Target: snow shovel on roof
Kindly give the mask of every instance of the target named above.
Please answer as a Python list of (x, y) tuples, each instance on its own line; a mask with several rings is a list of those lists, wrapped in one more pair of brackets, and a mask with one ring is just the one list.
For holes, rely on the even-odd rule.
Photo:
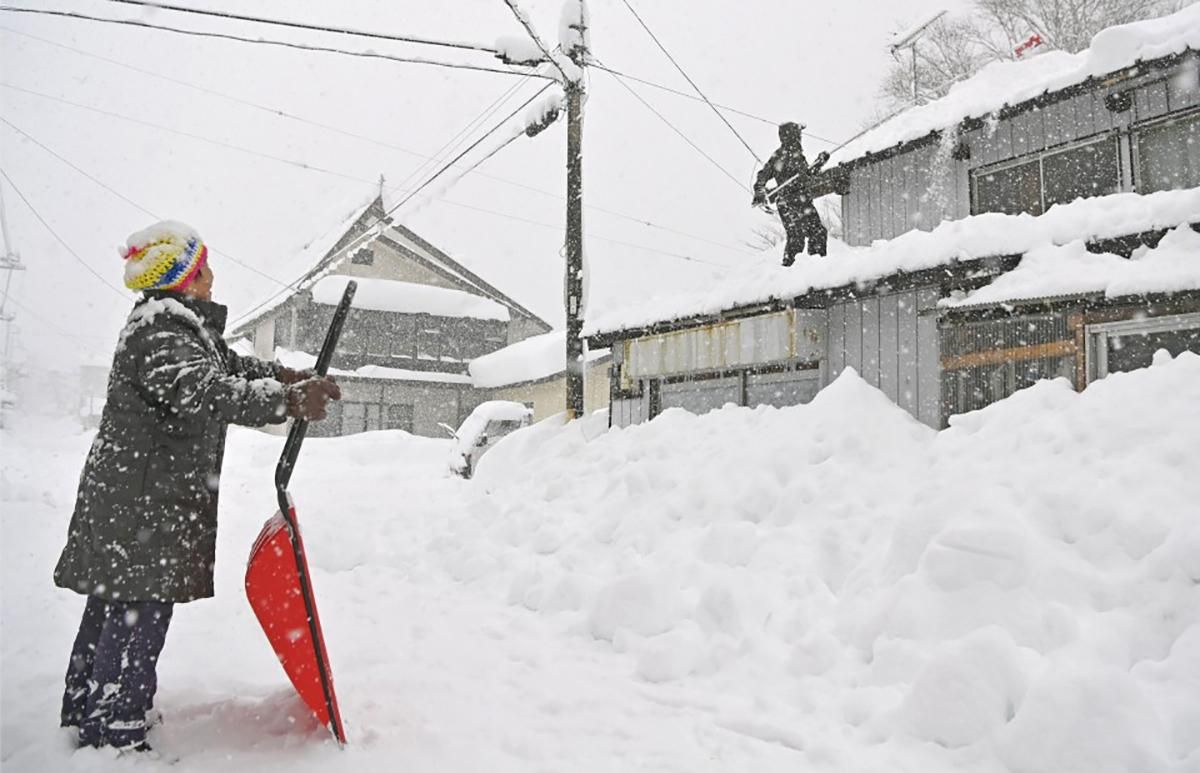
[[(341, 747), (346, 741), (337, 702), (329, 660), (324, 641), (295, 507), (287, 488), (308, 424), (306, 420), (296, 420), (291, 428), (274, 474), (279, 510), (264, 526), (251, 551), (245, 581), (248, 600), (295, 689), (323, 725), (330, 729)], [(318, 375), (325, 375), (356, 289), (356, 282), (349, 281), (335, 313), (314, 368)]]

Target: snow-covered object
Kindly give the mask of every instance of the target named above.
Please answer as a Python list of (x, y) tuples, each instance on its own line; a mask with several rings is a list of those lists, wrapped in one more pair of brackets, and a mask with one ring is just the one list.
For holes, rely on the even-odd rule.
[(907, 110), (843, 146), (832, 154), (828, 166), (832, 167), (957, 125), (967, 118), (981, 118), (995, 113), (1007, 105), (1015, 105), (1045, 93), (1060, 90), (1094, 77), (1108, 74), (1143, 60), (1150, 60), (1200, 48), (1200, 4), (1193, 4), (1175, 13), (1162, 17), (1109, 28), (1096, 34), (1089, 48), (1074, 55), (1054, 50), (1028, 60), (992, 63), (971, 78), (953, 86), (944, 98)]
[(585, 3), (581, 0), (564, 0), (560, 15), (559, 34), (559, 44), (563, 51), (569, 52), (577, 48), (590, 48), (590, 35), (589, 22)]
[[(1116, 237), (1200, 221), (1200, 188), (1147, 194), (1123, 193), (1084, 199), (1052, 207), (1041, 215), (988, 213), (942, 223), (931, 231), (913, 230), (891, 240), (881, 240), (868, 247), (852, 247), (831, 239), (828, 257), (797, 256), (795, 265), (787, 269), (773, 264), (726, 275), (700, 293), (655, 295), (631, 307), (606, 309), (589, 315), (584, 324), (584, 335), (623, 330), (698, 314), (708, 314), (768, 300), (792, 298), (811, 291), (873, 281), (900, 271), (911, 272), (984, 257), (1024, 254), (1038, 248)], [(1179, 289), (1179, 275), (1172, 273), (1156, 276), (1157, 262), (1140, 274), (1144, 291)], [(1093, 285), (1082, 275), (1075, 291), (1086, 291)]]
[[(353, 370), (348, 370), (329, 367), (328, 374), (335, 376), (353, 376), (365, 378), (449, 384), (471, 384), (471, 377), (465, 374), (434, 371), (421, 371), (374, 365), (365, 365)], [(299, 370), (314, 368), (317, 356), (306, 352), (289, 350), (281, 347), (275, 350), (275, 359), (286, 367)]]
[(554, 89), (531, 104), (524, 114), (524, 129), (527, 134), (534, 130), (539, 131), (556, 119), (564, 109), (564, 97), (560, 89)]
[(532, 414), (531, 410), (520, 403), (501, 400), (485, 401), (477, 406), (463, 422), (456, 432), (460, 440), (464, 439), (471, 442), (481, 434), (490, 421), (514, 421), (521, 422), (527, 420)]
[[(521, 403), (499, 400), (483, 402), (475, 407), (455, 432), (453, 447), (448, 457), (448, 465), (451, 471), (465, 477), (470, 477), (480, 459), (500, 441), (516, 430), (529, 425), (533, 411)], [(491, 435), (485, 438), (490, 429)]]
[[(495, 388), (547, 378), (564, 372), (566, 357), (566, 331), (559, 330), (531, 337), (473, 360), (469, 363), (469, 372), (474, 386), (478, 388)], [(596, 349), (587, 353), (586, 360), (592, 361), (608, 354), (608, 349)]]
[(525, 35), (505, 35), (496, 40), (495, 47), (499, 57), (506, 62), (516, 64), (531, 64), (545, 61), (545, 56), (535, 42)]
[(1103, 293), (1106, 297), (1200, 289), (1200, 234), (1187, 226), (1181, 226), (1168, 233), (1154, 249), (1140, 249), (1129, 259), (1110, 254), (1093, 254), (1081, 240), (1062, 246), (1053, 245), (1030, 250), (1015, 269), (1000, 276), (991, 283), (960, 298), (943, 299), (945, 307), (995, 303), (1020, 299), (1032, 299), (1080, 293)]
[(311, 288), (314, 302), (327, 305), (337, 305), (347, 284), (351, 279), (359, 284), (353, 304), (355, 308), (407, 313), (425, 313), (438, 316), (508, 321), (509, 315), (508, 308), (490, 299), (462, 291), (394, 280), (329, 275), (320, 280)]
[[(479, 481), (463, 482), (444, 472), (450, 442), (389, 431), (307, 441), (291, 489), (305, 511), (304, 534), (351, 744), (344, 755), (322, 746), (327, 734), (298, 706), (241, 595), (245, 556), (276, 496), (270, 482), (280, 438), (233, 427), (223, 466), (216, 603), (189, 605), (160, 663), (158, 704), (167, 718), (151, 739), (189, 773), (271, 769), (299, 773), (341, 771), (570, 771), (943, 773), (1192, 773), (1200, 755), (1200, 477), (1194, 474), (1195, 443), (1200, 434), (1200, 357), (1183, 355), (1141, 371), (1109, 375), (1076, 395), (1062, 382), (1043, 382), (934, 433), (849, 374), (804, 407), (721, 410), (698, 418), (673, 409), (646, 424), (610, 432), (603, 421), (543, 422), (512, 435), (483, 459)], [(49, 586), (44, 570), (61, 546), (90, 435), (20, 413), (0, 433), (0, 540), (5, 771), (111, 770), (112, 759), (67, 743), (53, 721), (82, 599)]]

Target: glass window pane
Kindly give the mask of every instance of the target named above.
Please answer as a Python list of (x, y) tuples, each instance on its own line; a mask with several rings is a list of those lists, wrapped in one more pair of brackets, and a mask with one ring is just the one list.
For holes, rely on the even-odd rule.
[(1039, 161), (1035, 160), (1020, 165), (989, 172), (977, 174), (975, 178), (975, 214), (987, 212), (1000, 212), (1010, 214), (1030, 213), (1031, 214), (1042, 214), (1041, 187)]
[(1165, 349), (1174, 357), (1185, 351), (1200, 353), (1200, 328), (1186, 329), (1152, 333), (1132, 333), (1109, 336), (1107, 366), (1109, 372), (1123, 372), (1150, 366), (1154, 353), (1160, 349)]
[(386, 429), (397, 429), (412, 432), (413, 428), (413, 406), (410, 404), (392, 404), (387, 407), (387, 420)]
[(1118, 191), (1120, 182), (1117, 147), (1115, 139), (1106, 139), (1101, 141), (1045, 156), (1043, 162), (1044, 199), (1047, 207), (1060, 203), (1067, 203), (1079, 198), (1107, 195)]
[(1137, 186), (1139, 193), (1149, 193), (1161, 190), (1180, 189), (1200, 186), (1200, 117), (1172, 122), (1138, 132), (1139, 177)]

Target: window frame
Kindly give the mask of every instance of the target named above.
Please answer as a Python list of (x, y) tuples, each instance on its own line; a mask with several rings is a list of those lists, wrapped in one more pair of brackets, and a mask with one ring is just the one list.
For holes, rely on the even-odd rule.
[[(1122, 156), (1120, 140), (1121, 132), (1118, 128), (1021, 156), (988, 165), (983, 165), (970, 170), (970, 182), (971, 216), (998, 211), (996, 210), (979, 211), (979, 179), (984, 176), (1036, 163), (1038, 171), (1038, 189), (1040, 208), (1040, 213), (1027, 213), (1037, 215), (1043, 214), (1047, 211), (1045, 175), (1045, 159), (1077, 150), (1084, 147), (1109, 142), (1116, 160), (1117, 170), (1116, 178), (1117, 192), (1121, 192), (1124, 188), (1125, 160)], [(1070, 202), (1054, 202), (1051, 206)]]
[[(1142, 133), (1150, 132), (1163, 129), (1173, 124), (1184, 122), (1195, 122), (1200, 128), (1200, 107), (1193, 108), (1142, 122), (1130, 127), (1129, 132), (1131, 139), (1131, 157), (1130, 161), (1132, 176), (1132, 190), (1139, 193), (1143, 193), (1142, 155)], [(1159, 189), (1163, 190), (1175, 190), (1173, 189)]]
[(1200, 312), (1187, 312), (1140, 319), (1129, 319), (1110, 322), (1087, 324), (1085, 331), (1086, 384), (1090, 384), (1108, 376), (1110, 372), (1108, 368), (1109, 342), (1111, 338), (1139, 334), (1147, 335), (1157, 333), (1191, 330), (1200, 330)]

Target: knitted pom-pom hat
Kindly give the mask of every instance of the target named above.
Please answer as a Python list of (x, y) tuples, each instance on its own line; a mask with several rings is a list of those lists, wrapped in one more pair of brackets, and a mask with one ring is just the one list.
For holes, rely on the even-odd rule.
[(126, 247), (119, 251), (125, 260), (124, 283), (129, 289), (136, 290), (160, 289), (165, 290), (178, 290), (183, 288), (197, 275), (207, 258), (207, 249), (194, 229), (178, 221), (162, 221), (127, 237)]

